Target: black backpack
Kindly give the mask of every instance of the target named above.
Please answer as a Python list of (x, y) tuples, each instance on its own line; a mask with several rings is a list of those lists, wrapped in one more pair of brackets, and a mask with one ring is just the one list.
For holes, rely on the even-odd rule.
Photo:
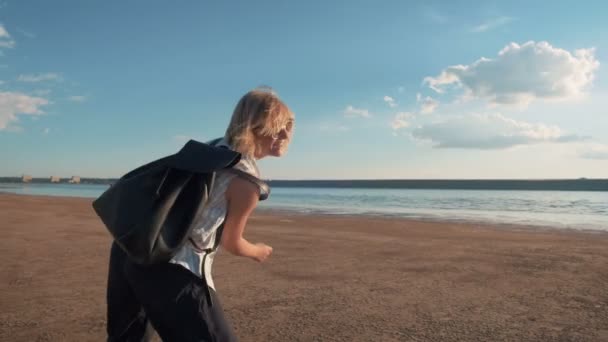
[(93, 207), (118, 245), (123, 249), (131, 260), (139, 264), (151, 264), (169, 261), (188, 239), (198, 216), (202, 213), (212, 189), (216, 171), (227, 169), (259, 185), (262, 190), (260, 200), (266, 199), (269, 193), (268, 186), (259, 179), (232, 167), (239, 162), (241, 155), (229, 149), (212, 146), (217, 141), (207, 144), (190, 139), (178, 153), (157, 160), (137, 168), (124, 175), (93, 202)]

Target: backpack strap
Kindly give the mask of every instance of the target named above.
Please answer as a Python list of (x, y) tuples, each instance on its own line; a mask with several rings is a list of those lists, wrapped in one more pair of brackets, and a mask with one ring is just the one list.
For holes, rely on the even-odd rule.
[(195, 251), (200, 253), (204, 253), (200, 268), (201, 278), (205, 285), (205, 295), (211, 308), (213, 305), (213, 300), (210, 291), (209, 287), (206, 280), (205, 269), (206, 260), (209, 254), (217, 250), (221, 241), (222, 232), (224, 227), (224, 222), (217, 228), (216, 232), (214, 244), (211, 248), (203, 249), (199, 248), (195, 241), (190, 237), (189, 241)]

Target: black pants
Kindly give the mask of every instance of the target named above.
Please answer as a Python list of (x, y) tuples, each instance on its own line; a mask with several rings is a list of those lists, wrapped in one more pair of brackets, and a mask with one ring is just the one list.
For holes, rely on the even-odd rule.
[(231, 342), (237, 340), (224, 315), (220, 302), (215, 293), (204, 281), (181, 266), (169, 263), (150, 266), (142, 266), (130, 262), (123, 251), (114, 243), (111, 250), (107, 294), (107, 328), (108, 340), (113, 342), (122, 341), (149, 341), (155, 329), (164, 342), (205, 341)]

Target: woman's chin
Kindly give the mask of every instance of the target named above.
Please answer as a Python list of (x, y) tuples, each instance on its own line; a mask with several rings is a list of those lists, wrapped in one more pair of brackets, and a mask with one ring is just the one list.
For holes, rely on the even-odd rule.
[(277, 149), (272, 149), (270, 155), (274, 156), (275, 157), (280, 157), (286, 154), (286, 152), (287, 152), (285, 148), (275, 148)]

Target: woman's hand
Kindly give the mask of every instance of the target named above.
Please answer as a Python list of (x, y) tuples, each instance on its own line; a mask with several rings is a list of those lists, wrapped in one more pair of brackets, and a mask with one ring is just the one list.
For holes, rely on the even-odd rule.
[(263, 262), (272, 255), (273, 248), (263, 243), (257, 243), (254, 245), (258, 248), (258, 252), (254, 258), (254, 259), (259, 262)]

